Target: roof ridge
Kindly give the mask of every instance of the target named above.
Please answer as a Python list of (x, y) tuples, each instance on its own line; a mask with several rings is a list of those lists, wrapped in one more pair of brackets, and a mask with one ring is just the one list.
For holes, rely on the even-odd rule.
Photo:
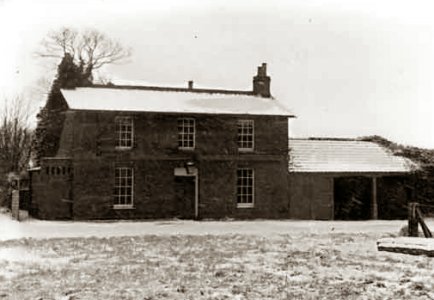
[(88, 86), (79, 86), (76, 88), (102, 88), (109, 89), (132, 90), (148, 90), (155, 91), (178, 92), (188, 92), (197, 93), (220, 94), (245, 95), (261, 97), (257, 95), (252, 91), (237, 90), (217, 89), (192, 88), (170, 87), (153, 86), (131, 85), (126, 85), (104, 84), (93, 84)]
[[(359, 139), (355, 138), (348, 138), (330, 137), (314, 137), (296, 138), (291, 138), (290, 136), (289, 140), (295, 140), (314, 141), (360, 141)], [(366, 141), (361, 141), (364, 142)]]

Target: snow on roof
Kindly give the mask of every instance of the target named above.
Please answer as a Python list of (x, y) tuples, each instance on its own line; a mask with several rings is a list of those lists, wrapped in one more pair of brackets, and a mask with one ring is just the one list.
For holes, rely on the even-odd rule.
[(275, 99), (243, 94), (238, 94), (211, 92), (197, 92), (185, 90), (181, 91), (126, 88), (90, 87), (83, 87), (69, 90), (65, 88), (61, 90), (64, 97), (68, 104), (70, 109), (83, 110), (137, 111), (148, 112), (187, 113), (216, 114), (269, 115), (292, 116), (291, 112), (283, 105)]
[(372, 142), (352, 140), (331, 140), (293, 139), (289, 140), (290, 157), (289, 172), (335, 172), (376, 173), (400, 173), (414, 171), (418, 166), (407, 158), (393, 155), (391, 151), (377, 144)]
[(185, 88), (188, 86), (187, 83), (160, 83), (150, 82), (143, 80), (136, 80), (124, 79), (114, 78), (109, 80), (110, 83), (116, 86), (116, 85), (125, 86), (147, 86), (166, 87), (168, 86), (172, 87), (181, 88)]
[[(109, 84), (112, 84), (116, 86), (123, 86), (154, 87), (158, 87), (163, 88), (170, 87), (179, 88), (183, 89), (188, 88), (189, 81), (181, 82), (151, 82), (143, 80), (136, 80), (124, 79), (114, 78), (109, 80)], [(211, 89), (209, 86), (203, 85), (192, 80), (192, 82), (194, 89), (219, 90), (226, 90), (227, 88), (221, 86), (219, 87), (213, 86)], [(245, 87), (246, 91), (248, 90), (248, 87)]]

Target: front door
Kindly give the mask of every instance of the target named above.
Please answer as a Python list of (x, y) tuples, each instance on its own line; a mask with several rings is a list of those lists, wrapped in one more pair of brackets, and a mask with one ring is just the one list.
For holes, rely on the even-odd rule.
[(178, 215), (179, 218), (184, 219), (195, 219), (195, 176), (175, 176), (175, 198)]

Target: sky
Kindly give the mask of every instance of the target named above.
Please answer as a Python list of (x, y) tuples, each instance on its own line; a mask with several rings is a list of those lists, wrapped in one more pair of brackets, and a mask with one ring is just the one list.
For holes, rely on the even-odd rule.
[(32, 103), (32, 114), (44, 103), (45, 97), (40, 86), (41, 78), (52, 79), (57, 61), (46, 61), (34, 55), (47, 32), (65, 27), (98, 29), (132, 49), (132, 56), (126, 63), (113, 65), (101, 70), (100, 74), (107, 78), (143, 81), (158, 84), (187, 84), (187, 80), (194, 80), (196, 86), (205, 87), (250, 90), (257, 66), (266, 61), (271, 79), (271, 94), (284, 103), (298, 117), (291, 122), (290, 134), (294, 137), (355, 137), (377, 134), (398, 143), (434, 149), (434, 22), (432, 1), (340, 0), (247, 1), (235, 0), (138, 1), (128, 0), (119, 1), (103, 0), (88, 1), (18, 0), (0, 0), (0, 102), (20, 94)]

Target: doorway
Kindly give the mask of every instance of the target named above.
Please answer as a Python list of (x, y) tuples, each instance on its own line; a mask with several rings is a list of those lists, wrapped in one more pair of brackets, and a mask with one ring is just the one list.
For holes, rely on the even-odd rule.
[(197, 197), (196, 193), (197, 187), (196, 183), (197, 177), (195, 176), (175, 176), (175, 205), (177, 213), (175, 214), (181, 219), (193, 219), (197, 218), (196, 205)]
[(334, 179), (334, 220), (367, 220), (371, 218), (372, 181), (371, 178), (358, 176), (359, 177), (340, 177)]

